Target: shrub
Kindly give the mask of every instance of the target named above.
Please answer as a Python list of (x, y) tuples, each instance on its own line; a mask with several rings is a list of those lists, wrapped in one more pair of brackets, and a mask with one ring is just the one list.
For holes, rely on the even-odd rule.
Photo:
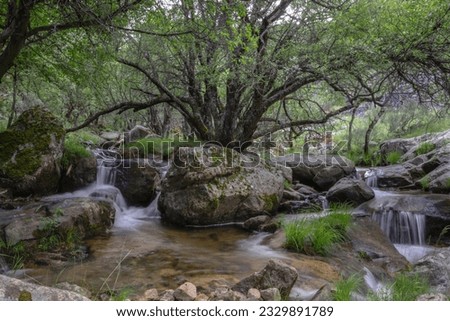
[(286, 248), (294, 251), (311, 255), (315, 254), (325, 256), (329, 253), (334, 244), (342, 242), (347, 238), (347, 231), (350, 225), (352, 217), (348, 214), (338, 214), (334, 213), (322, 218), (310, 220), (299, 220), (285, 223), (284, 228), (286, 236), (286, 241), (285, 246)]
[(416, 150), (416, 152), (415, 150), (416, 155), (420, 155), (428, 153), (433, 150), (435, 149), (435, 145), (433, 143), (427, 142), (423, 142), (425, 143), (420, 144)]
[(396, 151), (391, 151), (393, 152), (388, 153), (386, 157), (386, 159), (387, 163), (392, 165), (397, 164), (400, 162), (401, 156), (402, 156), (400, 152)]
[(351, 294), (358, 290), (362, 283), (362, 280), (360, 276), (356, 275), (352, 275), (346, 279), (341, 279), (335, 283), (336, 287), (336, 288), (334, 292), (332, 294), (332, 299), (335, 301), (351, 301)]

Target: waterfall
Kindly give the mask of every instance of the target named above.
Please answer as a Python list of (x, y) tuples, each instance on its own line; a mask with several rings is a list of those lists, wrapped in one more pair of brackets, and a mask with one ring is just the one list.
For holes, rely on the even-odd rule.
[(364, 176), (366, 183), (369, 187), (374, 188), (378, 187), (377, 172), (376, 170), (372, 170), (372, 169), (365, 172)]
[(372, 219), (378, 223), (380, 227), (393, 243), (423, 245), (425, 244), (425, 223), (426, 217), (422, 214), (413, 213), (405, 211), (400, 211), (398, 212), (391, 209), (372, 214)]

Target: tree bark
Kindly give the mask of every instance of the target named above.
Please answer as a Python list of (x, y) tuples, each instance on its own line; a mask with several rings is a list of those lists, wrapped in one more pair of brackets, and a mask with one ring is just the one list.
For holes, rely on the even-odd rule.
[(370, 139), (372, 133), (377, 123), (378, 123), (382, 116), (385, 112), (386, 111), (384, 107), (383, 106), (375, 116), (373, 120), (371, 121), (365, 134), (365, 139), (363, 151), (364, 151), (364, 155), (368, 155), (369, 151), (369, 147)]

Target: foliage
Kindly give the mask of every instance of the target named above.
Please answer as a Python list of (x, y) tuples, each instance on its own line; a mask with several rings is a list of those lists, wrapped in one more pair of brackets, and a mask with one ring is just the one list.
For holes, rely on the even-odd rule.
[(386, 157), (386, 159), (387, 163), (391, 165), (398, 164), (400, 161), (402, 156), (400, 152), (396, 151), (391, 151), (393, 152), (388, 153)]
[(6, 260), (11, 267), (12, 270), (18, 270), (23, 268), (25, 262), (28, 257), (28, 254), (24, 242), (22, 241), (12, 245), (1, 239), (0, 240), (0, 256), (4, 256)]
[(425, 154), (435, 149), (435, 145), (433, 143), (427, 142), (425, 142), (421, 144), (417, 147), (416, 151), (416, 155), (420, 155)]
[(91, 138), (98, 141), (95, 136), (87, 134), (80, 135), (76, 135), (69, 133), (65, 139), (63, 156), (61, 162), (64, 168), (68, 168), (70, 164), (71, 164), (82, 158), (90, 157), (91, 153), (86, 148), (83, 143), (86, 141), (85, 138), (88, 138), (88, 142)]
[(128, 144), (124, 146), (124, 150), (131, 153), (135, 150), (137, 150), (140, 156), (145, 157), (152, 155), (157, 155), (161, 156), (166, 159), (171, 156), (176, 149), (180, 147), (197, 147), (201, 146), (201, 142), (197, 141), (183, 141), (178, 139), (170, 138), (144, 138), (137, 141)]
[(430, 287), (427, 281), (419, 275), (415, 274), (414, 275), (402, 273), (396, 276), (395, 280), (391, 288), (393, 301), (412, 301), (416, 300), (419, 295), (428, 293), (430, 288)]
[(427, 176), (426, 176), (419, 180), (420, 187), (421, 185), (422, 190), (428, 190), (429, 188), (430, 182), (430, 178)]
[(362, 280), (360, 276), (355, 274), (354, 274), (345, 279), (343, 278), (342, 278), (338, 281), (335, 284), (336, 288), (332, 293), (332, 300), (337, 301), (351, 301), (352, 299), (351, 295), (362, 285)]
[(316, 219), (306, 220), (299, 220), (285, 223), (284, 228), (286, 239), (285, 248), (310, 255), (315, 254), (324, 256), (328, 255), (334, 244), (342, 242), (346, 239), (347, 235), (346, 234), (351, 222), (351, 216), (348, 214), (342, 214), (332, 213), (330, 215)]

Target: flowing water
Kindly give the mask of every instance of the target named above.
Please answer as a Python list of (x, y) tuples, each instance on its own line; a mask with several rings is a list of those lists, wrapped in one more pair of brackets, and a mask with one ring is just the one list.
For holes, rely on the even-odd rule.
[(282, 258), (284, 254), (273, 250), (261, 243), (267, 235), (263, 233), (251, 234), (235, 226), (224, 226), (217, 228), (183, 229), (165, 225), (160, 219), (160, 214), (157, 208), (157, 197), (147, 208), (128, 207), (119, 190), (114, 187), (115, 169), (107, 160), (99, 160), (97, 183), (77, 192), (53, 196), (53, 199), (91, 196), (108, 198), (115, 201), (117, 210), (115, 224), (110, 234), (106, 237), (98, 237), (87, 241), (90, 256), (85, 261), (72, 264), (59, 269), (43, 267), (34, 269), (27, 274), (36, 281), (50, 285), (65, 281), (85, 286), (99, 292), (111, 289), (119, 289), (130, 286), (139, 293), (149, 288), (155, 287), (159, 289), (176, 288), (181, 281), (188, 280), (197, 285), (206, 286), (210, 281), (219, 279), (234, 282), (262, 268), (270, 258)]

